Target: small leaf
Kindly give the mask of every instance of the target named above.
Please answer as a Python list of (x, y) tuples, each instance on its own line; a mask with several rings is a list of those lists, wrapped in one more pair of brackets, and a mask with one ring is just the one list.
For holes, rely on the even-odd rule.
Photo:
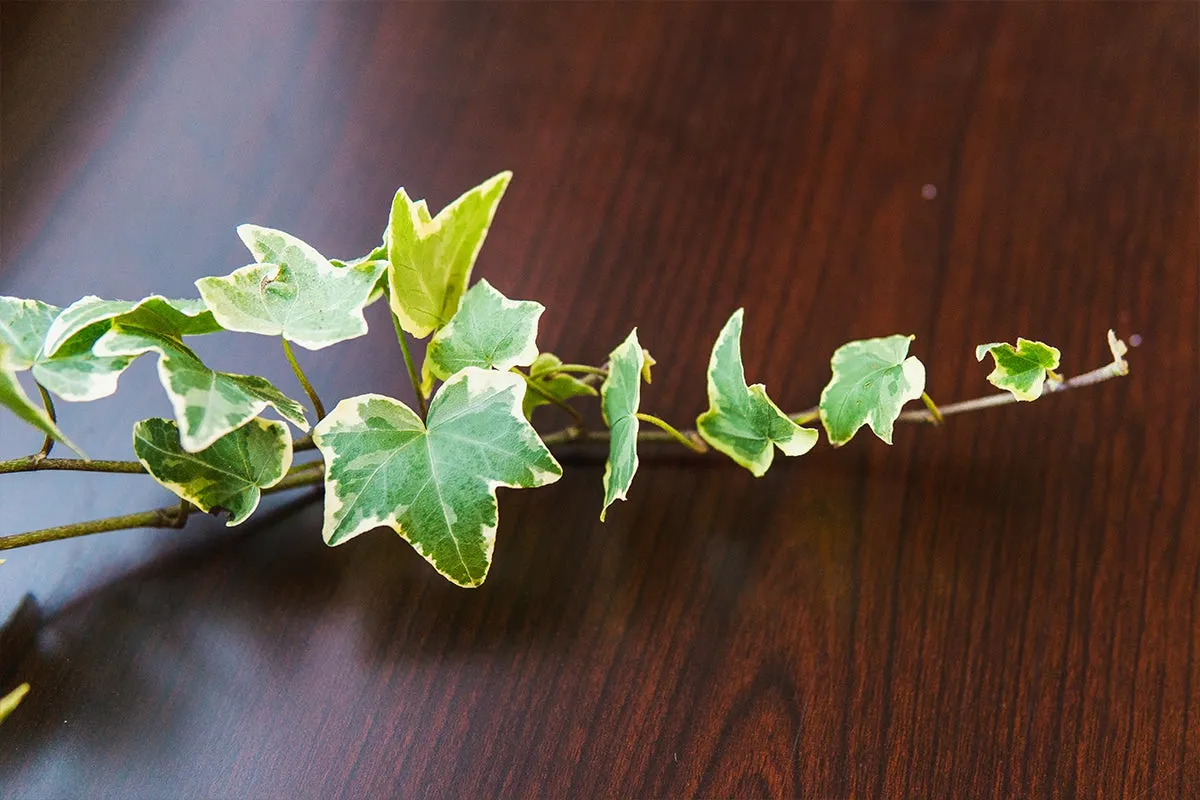
[(773, 461), (775, 446), (788, 456), (797, 456), (808, 452), (818, 441), (818, 432), (814, 429), (803, 427), (791, 420), (767, 395), (763, 383), (747, 387), (740, 348), (743, 319), (743, 309), (737, 309), (720, 333), (713, 348), (707, 374), (707, 389), (710, 408), (697, 419), (698, 432), (704, 440), (758, 477), (766, 473)]
[(302, 431), (309, 430), (303, 407), (277, 389), (265, 378), (213, 371), (203, 364), (193, 351), (176, 339), (145, 329), (125, 327), (123, 323), (115, 326), (98, 341), (93, 349), (96, 354), (107, 356), (136, 356), (153, 351), (159, 354), (158, 370), (160, 381), (166, 390), (181, 428), (181, 443), (186, 451), (193, 453), (206, 449), (227, 433), (237, 429), (270, 406)]
[(645, 352), (639, 344), (636, 327), (623, 343), (610, 353), (609, 371), (600, 389), (602, 414), (605, 422), (610, 429), (610, 447), (603, 480), (605, 495), (600, 520), (604, 521), (607, 509), (614, 501), (625, 499), (639, 464), (637, 449), (639, 422), (636, 416), (640, 403), (642, 373), (645, 366)]
[(856, 341), (840, 346), (831, 359), (832, 379), (822, 392), (819, 408), (820, 417), (832, 445), (836, 447), (847, 443), (864, 424), (869, 425), (875, 434), (886, 443), (891, 444), (893, 425), (905, 403), (920, 397), (924, 390), (925, 367), (915, 356), (906, 357), (913, 336), (894, 335), (887, 337)]
[(31, 400), (20, 385), (16, 374), (5, 361), (7, 357), (6, 346), (0, 343), (0, 404), (8, 408), (19, 418), (51, 437), (67, 446), (86, 459), (84, 452), (67, 438), (54, 421), (50, 419), (46, 411)]
[(22, 683), (16, 688), (1, 698), (0, 699), (0, 722), (2, 722), (15, 710), (30, 690), (30, 683)]
[(1016, 349), (1006, 343), (994, 343), (979, 345), (976, 350), (977, 360), (981, 361), (989, 352), (995, 361), (995, 369), (987, 376), (987, 380), (998, 388), (1008, 391), (1019, 401), (1032, 401), (1041, 396), (1048, 370), (1056, 369), (1060, 362), (1060, 351), (1041, 342), (1018, 338)]
[(283, 337), (311, 351), (367, 334), (367, 325), (362, 311), (385, 267), (381, 261), (370, 261), (337, 268), (311, 246), (288, 233), (254, 225), (240, 225), (237, 232), (258, 263), (237, 270), (227, 276), (201, 278), (195, 282), (205, 303), (219, 323), (228, 330)]
[(187, 452), (181, 447), (176, 422), (152, 417), (138, 422), (133, 429), (134, 450), (137, 458), (157, 482), (207, 513), (225, 510), (230, 514), (226, 526), (237, 526), (255, 511), (261, 499), (261, 490), (275, 485), (283, 478), (292, 464), (293, 454), (292, 438), (286, 425), (282, 422), (254, 419), (220, 438), (207, 448), (196, 452)]
[(644, 361), (641, 373), (642, 378), (646, 384), (652, 384), (652, 367), (658, 363), (648, 349), (643, 348), (643, 357)]
[[(563, 362), (556, 356), (550, 353), (540, 353), (530, 366), (529, 372), (532, 382), (541, 392), (562, 402), (578, 396), (597, 396), (597, 390), (584, 381), (570, 374), (555, 371)], [(525, 418), (530, 419), (534, 409), (552, 403), (549, 399), (535, 391), (526, 391), (522, 407)]]
[(450, 321), (435, 334), (428, 346), (422, 371), (430, 388), (433, 378), (444, 379), (469, 366), (506, 371), (513, 367), (530, 365), (538, 355), (536, 339), (539, 320), (545, 308), (538, 302), (510, 300), (481, 278), (464, 296), (457, 312)]
[(374, 262), (381, 264), (382, 271), (365, 305), (369, 306), (386, 293), (387, 289), (387, 234), (385, 230), (384, 243), (367, 254), (358, 258), (347, 260), (330, 259), (330, 263), (336, 268), (355, 267)]
[(460, 197), (432, 218), (424, 201), (413, 202), (402, 187), (395, 195), (388, 228), (389, 302), (404, 331), (418, 338), (424, 338), (447, 323), (454, 315), (470, 279), (471, 272), (501, 198), (511, 178), (511, 172), (502, 172)]
[(496, 487), (531, 488), (555, 482), (562, 474), (560, 466), (520, 412), (525, 383), (518, 375), (467, 367), (444, 383), (430, 404), (427, 427), (416, 413), (397, 400), (371, 393), (344, 400), (314, 428), (313, 439), (326, 461), (326, 499), (323, 538), (335, 546), (377, 526), (388, 525), (405, 539), (446, 578), (461, 586), (477, 586), (484, 581), (491, 563), (498, 517)]

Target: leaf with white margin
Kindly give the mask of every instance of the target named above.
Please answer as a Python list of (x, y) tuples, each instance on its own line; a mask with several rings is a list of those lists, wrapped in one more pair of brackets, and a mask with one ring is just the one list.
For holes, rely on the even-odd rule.
[(542, 304), (531, 301), (512, 301), (482, 279), (467, 291), (457, 312), (446, 325), (437, 331), (428, 345), (422, 371), (425, 391), (432, 386), (433, 378), (444, 379), (469, 366), (505, 371), (517, 366), (530, 366), (538, 354), (536, 340), (539, 320), (545, 309)]
[(133, 360), (126, 358), (98, 358), (91, 353), (91, 346), (102, 331), (93, 326), (87, 336), (75, 336), (71, 342), (50, 356), (43, 354), (43, 344), (61, 310), (55, 306), (34, 300), (0, 297), (0, 343), (9, 348), (9, 365), (16, 373), (32, 368), (35, 378), (43, 387), (69, 401), (77, 402), (94, 400), (114, 393), (119, 375)]
[(432, 218), (425, 201), (413, 201), (403, 187), (397, 191), (392, 205), (388, 229), (389, 302), (403, 330), (418, 338), (424, 338), (447, 323), (454, 316), (469, 282), (472, 269), (487, 234), (496, 210), (512, 175), (506, 170), (465, 193)]
[(133, 431), (133, 444), (136, 457), (158, 483), (208, 514), (224, 509), (229, 515), (226, 525), (232, 527), (246, 520), (259, 506), (262, 490), (275, 485), (285, 476), (293, 461), (293, 444), (289, 430), (283, 422), (255, 419), (223, 436), (207, 448), (196, 452), (185, 451), (180, 444), (178, 428), (175, 422), (157, 417), (136, 422)]
[(387, 233), (385, 229), (384, 243), (367, 254), (357, 258), (347, 260), (329, 259), (330, 263), (337, 268), (355, 267), (374, 262), (380, 262), (382, 271), (365, 305), (369, 306), (386, 293), (387, 289)]
[(600, 519), (604, 521), (608, 506), (617, 500), (625, 499), (639, 464), (637, 452), (639, 421), (636, 415), (640, 405), (642, 375), (645, 365), (645, 352), (640, 345), (635, 327), (625, 341), (610, 353), (608, 373), (600, 389), (602, 414), (606, 424), (610, 429), (610, 447), (603, 480), (605, 494)]
[(114, 324), (118, 322), (163, 334), (175, 338), (213, 333), (223, 330), (201, 300), (168, 299), (159, 295), (152, 295), (137, 301), (107, 300), (94, 296), (85, 296), (63, 310), (47, 331), (42, 353), (47, 357), (56, 356), (59, 350), (78, 336), (95, 341)]
[(205, 303), (219, 323), (228, 330), (274, 336), (279, 335), (309, 350), (316, 350), (366, 334), (368, 329), (362, 311), (386, 265), (377, 260), (338, 268), (307, 243), (285, 232), (244, 223), (236, 230), (258, 263), (241, 268), (226, 276), (200, 278), (195, 283)]
[(555, 371), (564, 362), (552, 353), (540, 353), (529, 367), (530, 382), (542, 392), (528, 390), (525, 394), (522, 409), (526, 418), (530, 419), (534, 409), (553, 403), (547, 396), (562, 402), (581, 396), (597, 396), (597, 390), (586, 382), (568, 373)]
[(1047, 371), (1056, 369), (1059, 365), (1061, 355), (1059, 350), (1042, 342), (1018, 338), (1016, 348), (1006, 343), (991, 343), (979, 345), (976, 350), (977, 361), (982, 361), (990, 352), (995, 363), (995, 369), (987, 376), (987, 380), (996, 387), (1008, 391), (1019, 401), (1033, 401), (1041, 396), (1047, 375)]
[(38, 429), (43, 433), (64, 444), (86, 459), (85, 453), (69, 439), (50, 418), (46, 411), (31, 400), (20, 384), (16, 374), (5, 361), (6, 357), (7, 345), (0, 343), (0, 404), (10, 409), (17, 417)]
[(562, 475), (561, 467), (520, 412), (525, 382), (516, 374), (467, 368), (442, 385), (430, 404), (427, 424), (402, 402), (373, 393), (346, 399), (315, 426), (313, 440), (324, 456), (326, 493), (323, 538), (335, 546), (377, 526), (387, 525), (409, 542), (437, 571), (457, 585), (469, 587), (483, 583), (491, 563), (498, 520), (497, 487), (530, 488), (553, 483)]
[(739, 308), (726, 323), (714, 344), (707, 373), (707, 390), (710, 408), (697, 418), (697, 430), (704, 440), (758, 477), (764, 475), (772, 464), (776, 446), (787, 456), (800, 456), (810, 451), (820, 437), (816, 429), (799, 426), (768, 397), (763, 383), (747, 386), (740, 348), (744, 311)]
[(907, 356), (909, 345), (914, 336), (894, 335), (887, 337), (855, 341), (843, 345), (836, 350), (831, 360), (832, 378), (822, 392), (819, 407), (820, 417), (832, 445), (838, 447), (848, 442), (862, 425), (869, 425), (878, 438), (890, 445), (894, 423), (906, 402), (919, 398), (924, 391), (925, 367), (916, 356)]
[(181, 442), (184, 449), (193, 453), (206, 449), (223, 436), (240, 427), (269, 406), (302, 431), (309, 430), (303, 406), (285, 395), (264, 378), (215, 371), (204, 365), (194, 352), (177, 340), (159, 333), (118, 324), (98, 341), (93, 349), (96, 354), (112, 356), (134, 356), (153, 351), (159, 354), (158, 370), (160, 381), (166, 390), (181, 429)]

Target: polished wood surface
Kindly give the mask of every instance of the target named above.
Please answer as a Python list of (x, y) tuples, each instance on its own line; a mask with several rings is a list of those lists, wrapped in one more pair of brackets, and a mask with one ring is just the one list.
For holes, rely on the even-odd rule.
[[(1200, 563), (1197, 144), (1200, 7), (1195, 4), (622, 5), (3, 3), (0, 292), (66, 303), (80, 296), (194, 295), (192, 281), (247, 262), (233, 227), (248, 220), (294, 231), (331, 256), (357, 256), (377, 242), (392, 193), (402, 183), (437, 207), (501, 168), (516, 172), (476, 271), (510, 295), (544, 301), (543, 347), (596, 364), (634, 325), (659, 361), (644, 407), (685, 424), (703, 409), (706, 353), (730, 311), (746, 306), (747, 373), (789, 409), (811, 406), (828, 376), (828, 354), (848, 339), (911, 331), (934, 397), (948, 402), (988, 391), (973, 345), (1027, 334), (1059, 345), (1067, 373), (1103, 365), (1106, 328), (1141, 336), (1130, 378), (1036, 403), (959, 417), (943, 428), (901, 427), (891, 448), (864, 434), (838, 452), (824, 446), (757, 479), (722, 459), (647, 453), (629, 499), (599, 524), (601, 463), (583, 453), (555, 487), (502, 494), (496, 566), (481, 590), (450, 587), (395, 535), (381, 530), (333, 550), (321, 544), (319, 504), (293, 502), (238, 530), (198, 518), (184, 531), (115, 533), (12, 552), (0, 572), (0, 614), (15, 613), (0, 651), (1, 689), (28, 679), (33, 693), (0, 730), (0, 798), (591, 797), (1196, 797), (1200, 789)], [(4, 533), (163, 505), (166, 493), (136, 477), (33, 474), (0, 480), (0, 530)], [(302, 357), (327, 401), (369, 390), (411, 397), (387, 316), (372, 308), (368, 338)], [(150, 359), (141, 360), (112, 400), (61, 409), (64, 427), (94, 456), (130, 457), (129, 424), (168, 411)], [(299, 394), (275, 341), (225, 335), (199, 344), (215, 365), (264, 374)], [(0, 418), (4, 457), (35, 451), (38, 436)]]

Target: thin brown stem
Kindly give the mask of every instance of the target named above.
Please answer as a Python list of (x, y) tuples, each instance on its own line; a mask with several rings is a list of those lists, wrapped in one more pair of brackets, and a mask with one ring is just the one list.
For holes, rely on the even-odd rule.
[[(47, 415), (52, 423), (57, 423), (56, 411), (52, 400), (47, 391), (39, 381), (36, 385), (41, 397)], [(39, 451), (35, 457), (42, 460), (48, 457), (52, 450), (54, 443), (54, 437), (50, 435), (46, 435)]]
[(145, 474), (146, 470), (139, 462), (131, 461), (99, 460), (89, 460), (70, 458), (57, 459), (53, 458), (40, 458), (36, 455), (32, 455), (0, 462), (0, 474), (49, 470), (133, 474)]

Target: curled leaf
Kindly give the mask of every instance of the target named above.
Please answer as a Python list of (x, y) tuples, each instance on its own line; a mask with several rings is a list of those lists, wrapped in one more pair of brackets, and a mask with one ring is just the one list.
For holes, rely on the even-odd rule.
[(201, 451), (189, 452), (181, 447), (178, 427), (174, 421), (153, 418), (139, 421), (133, 428), (133, 444), (136, 457), (158, 483), (207, 513), (224, 510), (229, 513), (228, 526), (238, 525), (255, 512), (261, 497), (261, 490), (273, 486), (281, 480), (290, 468), (293, 457), (292, 438), (286, 425), (282, 422), (254, 419), (226, 434)]
[(712, 351), (707, 376), (707, 388), (710, 408), (697, 418), (697, 430), (704, 440), (758, 477), (766, 473), (772, 463), (776, 446), (787, 456), (798, 456), (807, 452), (818, 442), (817, 430), (800, 426), (785, 414), (768, 396), (763, 383), (747, 387), (740, 349), (743, 315), (743, 309), (738, 309), (730, 318), (719, 335)]
[(645, 366), (645, 353), (638, 341), (636, 327), (625, 341), (610, 353), (608, 374), (600, 388), (602, 414), (606, 424), (610, 429), (609, 453), (603, 478), (605, 494), (600, 519), (604, 520), (608, 507), (617, 500), (625, 499), (639, 465), (637, 442), (640, 424), (636, 415), (640, 406), (642, 373)]

